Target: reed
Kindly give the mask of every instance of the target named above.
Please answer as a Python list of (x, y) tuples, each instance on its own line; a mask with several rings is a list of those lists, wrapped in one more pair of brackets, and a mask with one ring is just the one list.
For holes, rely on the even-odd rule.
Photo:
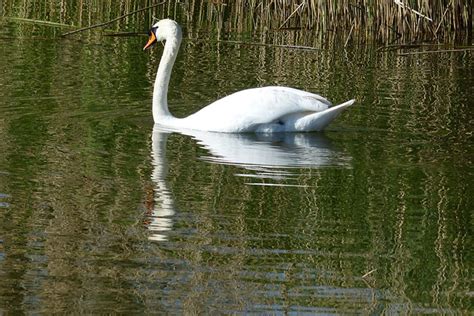
[[(287, 32), (297, 30), (321, 38), (341, 34), (344, 39), (364, 37), (387, 43), (396, 41), (405, 42), (423, 41), (427, 40), (445, 42), (466, 41), (472, 42), (472, 0), (389, 0), (383, 1), (363, 0), (207, 0), (168, 0), (162, 5), (133, 16), (128, 16), (122, 21), (116, 24), (116, 28), (147, 29), (154, 16), (159, 18), (170, 17), (177, 19), (192, 31), (215, 32), (219, 37), (230, 32), (236, 32), (242, 34), (260, 34), (268, 32)], [(141, 0), (102, 1), (90, 0), (3, 0), (0, 6), (0, 13), (5, 16), (10, 16), (68, 24), (81, 27), (105, 22), (139, 9), (156, 4), (161, 1)]]
[(271, 0), (256, 1), (252, 0), (235, 0), (233, 1), (187, 1), (187, 6), (208, 13), (194, 18), (193, 22), (204, 25), (209, 21), (224, 20), (225, 32), (236, 29), (242, 32), (277, 30), (306, 30), (311, 33), (326, 34), (335, 32), (346, 34), (350, 32), (357, 36), (363, 35), (386, 42), (395, 40), (408, 41), (433, 40), (442, 41), (455, 41), (468, 37), (472, 40), (472, 0), (416, 0), (408, 1), (338, 0), (315, 1), (307, 0), (289, 0), (285, 1)]

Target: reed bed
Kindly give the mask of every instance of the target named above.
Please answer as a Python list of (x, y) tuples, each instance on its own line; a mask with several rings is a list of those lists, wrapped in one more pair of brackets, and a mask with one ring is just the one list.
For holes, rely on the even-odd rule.
[(307, 30), (312, 33), (321, 34), (335, 33), (346, 34), (350, 32), (355, 36), (361, 35), (387, 42), (399, 39), (403, 41), (435, 40), (442, 41), (454, 41), (468, 38), (472, 42), (472, 0), (414, 0), (410, 1), (390, 0), (382, 1), (366, 0), (262, 0), (206, 1), (190, 0), (184, 2), (191, 22), (201, 25), (211, 21), (225, 22), (216, 24), (229, 30), (246, 31)]
[[(387, 0), (383, 1), (369, 0), (179, 0), (168, 0), (159, 6), (138, 14), (124, 18), (115, 28), (146, 29), (154, 18), (173, 17), (192, 30), (201, 30), (214, 31), (220, 36), (227, 32), (250, 33), (258, 33), (299, 30), (317, 37), (325, 37), (340, 33), (347, 38), (354, 37), (364, 37), (387, 43), (396, 41), (405, 42), (427, 41), (454, 42), (465, 41), (472, 42), (472, 0)], [(127, 0), (117, 1), (77, 0), (3, 0), (0, 6), (0, 14), (15, 17), (42, 20), (79, 26), (85, 26), (108, 21), (125, 14), (164, 1), (156, 0)]]

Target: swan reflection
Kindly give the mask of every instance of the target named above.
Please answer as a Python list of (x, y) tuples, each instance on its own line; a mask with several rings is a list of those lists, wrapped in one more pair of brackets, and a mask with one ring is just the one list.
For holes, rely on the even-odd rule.
[(278, 167), (289, 168), (301, 167), (310, 168), (314, 168), (332, 166), (347, 166), (349, 162), (348, 156), (336, 151), (331, 144), (330, 140), (322, 134), (311, 133), (283, 133), (261, 134), (230, 134), (194, 131), (190, 132), (188, 130), (185, 134), (192, 136), (199, 144), (210, 152), (211, 156), (201, 158), (213, 162), (239, 166), (246, 168), (274, 168)]
[[(237, 166), (243, 171), (234, 175), (249, 178), (257, 182), (246, 182), (250, 185), (285, 186), (301, 186), (297, 180), (297, 168), (306, 168), (315, 169), (329, 167), (350, 167), (351, 157), (333, 146), (328, 138), (322, 134), (311, 133), (243, 134), (232, 134), (185, 130), (170, 130), (154, 125), (152, 137), (152, 150), (153, 170), (151, 178), (154, 186), (153, 191), (153, 204), (147, 227), (154, 233), (149, 239), (160, 241), (167, 240), (166, 232), (171, 230), (173, 225), (173, 218), (176, 212), (172, 195), (168, 187), (167, 180), (168, 165), (166, 159), (166, 146), (169, 135), (174, 132), (193, 137), (201, 147), (207, 150), (209, 154), (199, 157), (205, 162)], [(295, 184), (287, 183), (293, 180)]]
[(166, 159), (166, 146), (168, 137), (170, 133), (164, 132), (156, 132), (154, 128), (152, 136), (152, 155), (153, 171), (151, 177), (154, 186), (153, 191), (153, 203), (151, 203), (152, 207), (147, 224), (148, 229), (154, 233), (148, 239), (158, 241), (163, 241), (167, 240), (166, 235), (162, 234), (165, 232), (170, 231), (173, 225), (172, 217), (174, 216), (175, 212), (173, 199), (167, 185), (167, 175), (168, 167)]

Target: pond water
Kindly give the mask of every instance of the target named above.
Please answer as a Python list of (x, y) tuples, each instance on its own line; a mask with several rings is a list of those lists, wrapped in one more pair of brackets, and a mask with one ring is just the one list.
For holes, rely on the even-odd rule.
[(473, 311), (473, 126), (474, 66), (473, 51), (401, 56), (400, 50), (380, 51), (376, 45), (321, 45), (319, 51), (185, 39), (172, 74), (169, 99), (173, 114), (184, 117), (220, 97), (245, 88), (269, 85), (286, 85), (322, 94), (337, 103), (353, 98), (358, 101), (322, 133), (269, 135), (228, 135), (205, 133), (182, 134), (154, 128), (151, 113), (152, 84), (162, 50), (161, 44), (146, 53), (142, 51), (146, 37), (105, 37), (101, 36), (58, 38), (56, 30), (0, 19), (0, 313), (220, 313), (321, 314), (344, 313), (468, 313)]

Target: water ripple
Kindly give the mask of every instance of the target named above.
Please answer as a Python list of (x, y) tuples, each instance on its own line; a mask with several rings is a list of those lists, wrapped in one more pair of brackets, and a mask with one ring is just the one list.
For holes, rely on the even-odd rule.
[(6, 208), (10, 207), (10, 204), (8, 202), (2, 201), (2, 199), (6, 199), (10, 198), (10, 195), (9, 194), (1, 193), (0, 191), (0, 208)]
[[(186, 130), (172, 131), (154, 126), (154, 137), (159, 138), (161, 134), (168, 134), (172, 132), (177, 132), (190, 136), (203, 148), (207, 150), (209, 154), (200, 156), (201, 160), (209, 163), (227, 165), (243, 169), (247, 172), (238, 172), (233, 175), (254, 180), (260, 179), (262, 182), (249, 182), (248, 185), (272, 186), (307, 187), (298, 183), (287, 183), (287, 181), (297, 182), (302, 169), (315, 169), (332, 167), (351, 168), (351, 156), (335, 147), (329, 138), (320, 133), (297, 133), (257, 134), (231, 134)], [(264, 182), (269, 179), (273, 182)]]

